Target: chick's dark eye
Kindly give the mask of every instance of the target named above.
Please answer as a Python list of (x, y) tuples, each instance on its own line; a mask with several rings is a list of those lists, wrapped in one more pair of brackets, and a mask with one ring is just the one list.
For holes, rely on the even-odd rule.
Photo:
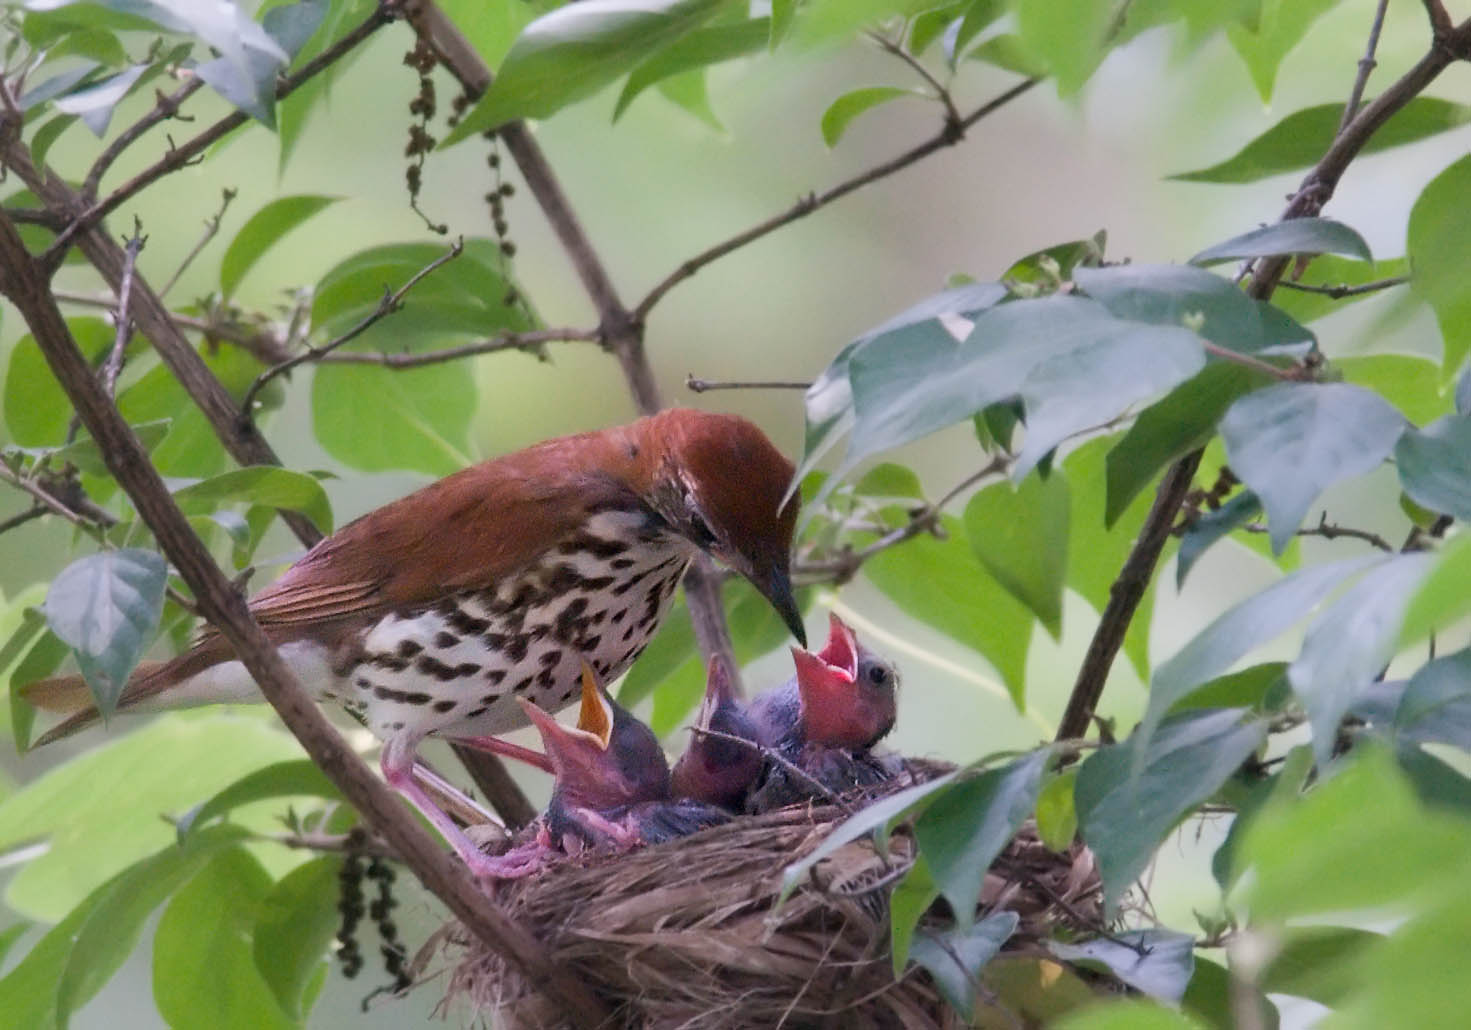
[(868, 677), (871, 683), (876, 686), (883, 686), (887, 684), (889, 680), (888, 672), (884, 667), (875, 665), (869, 669)]

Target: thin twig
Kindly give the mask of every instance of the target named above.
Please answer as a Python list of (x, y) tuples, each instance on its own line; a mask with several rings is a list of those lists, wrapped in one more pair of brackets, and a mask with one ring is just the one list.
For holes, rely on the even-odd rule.
[(0, 522), (0, 534), (25, 524), (47, 514), (48, 510), (43, 504), (36, 502), (28, 508)]
[(1301, 372), (1293, 368), (1282, 368), (1248, 355), (1217, 345), (1201, 338), (1203, 349), (1217, 358), (1231, 362), (1264, 374), (1276, 379), (1293, 380), (1301, 378)]
[(468, 357), (510, 350), (527, 350), (548, 342), (599, 341), (600, 331), (593, 329), (555, 328), (520, 332), (503, 332), (485, 340), (454, 347), (418, 353), (391, 354), (380, 352), (356, 352), (327, 353), (325, 348), (317, 348), (320, 363), (377, 365), (393, 369), (416, 368), (458, 360)]
[(225, 212), (238, 193), (235, 189), (223, 188), (220, 206), (212, 217), (205, 219), (205, 230), (191, 249), (185, 256), (173, 274), (162, 286), (157, 293), (160, 298), (165, 298), (187, 269), (207, 245), (218, 234)]
[(30, 496), (34, 502), (44, 507), (46, 511), (62, 518), (95, 540), (106, 544), (103, 529), (96, 522), (75, 511), (49, 492), (38, 482), (30, 478), (18, 475), (0, 461), (0, 482), (4, 482)]
[(847, 816), (854, 815), (854, 810), (838, 794), (772, 748), (736, 735), (691, 725), (690, 732), (697, 735), (736, 744), (763, 757), (803, 782), (827, 802), (840, 810)]
[(1377, 65), (1375, 55), (1386, 12), (1388, 0), (1379, 0), (1371, 27), (1364, 55), (1358, 63), (1358, 70), (1338, 128), (1339, 134), (1344, 131), (1359, 108), (1369, 76)]
[(356, 338), (381, 319), (401, 309), (405, 296), (421, 281), (440, 267), (459, 256), (463, 251), (463, 238), (460, 238), (444, 253), (412, 275), (398, 290), (390, 292), (386, 289), (376, 308), (345, 333), (319, 348), (308, 347), (305, 351), (268, 368), (258, 375), (247, 391), (241, 403), (241, 414), (244, 419), (251, 420), (255, 399), (261, 390), (273, 379), (305, 363), (321, 359)]
[(102, 152), (94, 162), (83, 181), (80, 193), (90, 201), (95, 199), (102, 177), (123, 152), (151, 128), (161, 122), (177, 115), (180, 105), (204, 85), (203, 80), (191, 74), (188, 80), (178, 89), (171, 94), (157, 92), (155, 106), (135, 123), (122, 131)]
[[(165, 156), (134, 176), (103, 199), (94, 201), (71, 221), (43, 255), (43, 260), (54, 260), (78, 233), (94, 224), (158, 179), (191, 163), (216, 141), (249, 121), (249, 116), (238, 110), (221, 119), (196, 136), (180, 145), (171, 147)], [(377, 30), (393, 20), (395, 4), (381, 0), (374, 11), (361, 23), (295, 73), (278, 80), (276, 99), (284, 99), (306, 82), (355, 48)]]
[(943, 105), (946, 113), (946, 122), (953, 132), (963, 132), (961, 116), (948, 89), (935, 78), (918, 58), (909, 52), (901, 45), (890, 40), (878, 32), (871, 31), (865, 34), (882, 49), (899, 59), (915, 72), (933, 91), (935, 99)]
[(809, 193), (786, 210), (688, 259), (656, 285), (633, 310), (632, 315), (637, 322), (643, 323), (654, 306), (671, 290), (713, 262), (782, 227), (809, 215), (859, 188), (887, 177), (956, 142), (963, 137), (965, 131), (987, 116), (1037, 85), (1041, 79), (1026, 79), (960, 119), (957, 130), (948, 122), (934, 137), (897, 157), (881, 163), (819, 194)]
[(115, 396), (117, 381), (122, 369), (126, 349), (133, 332), (133, 322), (130, 307), (133, 279), (138, 256), (148, 239), (141, 232), (141, 226), (135, 216), (133, 235), (126, 240), (124, 250), (125, 258), (115, 315), (115, 337), (113, 346), (104, 365), (102, 377), (104, 388), (110, 398)]
[(796, 381), (712, 381), (698, 378), (688, 373), (685, 386), (692, 392), (697, 393), (720, 390), (761, 389), (787, 389), (806, 390), (811, 386), (810, 382)]
[(1372, 293), (1404, 284), (1409, 281), (1409, 275), (1390, 277), (1357, 285), (1339, 284), (1335, 286), (1306, 284), (1288, 279), (1281, 280), (1277, 286), (1297, 291), (1323, 295), (1335, 299)]
[(860, 549), (846, 549), (837, 556), (828, 560), (798, 562), (793, 571), (803, 583), (822, 582), (844, 583), (853, 577), (866, 561), (875, 555), (925, 532), (934, 530), (945, 507), (958, 496), (984, 478), (1006, 470), (1012, 461), (1009, 455), (998, 455), (984, 467), (962, 480), (935, 502), (912, 514), (908, 523), (887, 532), (877, 540)]
[[(1316, 526), (1297, 529), (1293, 535), (1301, 537), (1321, 537), (1325, 539), (1348, 538), (1361, 540), (1386, 553), (1396, 553), (1395, 547), (1377, 533), (1329, 523), (1325, 512), (1320, 514), (1320, 523)], [(1270, 532), (1270, 528), (1263, 523), (1252, 521), (1242, 526), (1245, 531), (1256, 534), (1265, 534)]]

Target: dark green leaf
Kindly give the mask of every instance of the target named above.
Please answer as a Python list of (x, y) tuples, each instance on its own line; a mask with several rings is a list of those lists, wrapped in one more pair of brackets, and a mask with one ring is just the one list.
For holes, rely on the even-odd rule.
[(1415, 744), (1402, 741), (1395, 748), (1396, 757), (1401, 769), (1409, 779), (1419, 800), (1429, 808), (1454, 812), (1463, 816), (1471, 815), (1471, 781), (1456, 768), (1436, 755)]
[(1437, 565), (1424, 582), (1409, 606), (1401, 634), (1401, 645), (1407, 646), (1448, 625), (1471, 609), (1471, 591), (1465, 590), (1465, 584), (1471, 581), (1471, 536), (1463, 535), (1452, 540), (1437, 556)]
[(1258, 495), (1266, 511), (1274, 550), (1281, 553), (1320, 493), (1331, 484), (1372, 471), (1387, 457), (1406, 426), (1403, 417), (1380, 396), (1364, 388), (1342, 383), (1284, 383), (1251, 393), (1237, 400), (1219, 423), (1233, 471)]
[(254, 466), (232, 470), (174, 491), (174, 499), (185, 513), (198, 514), (211, 512), (222, 503), (241, 502), (273, 508), (298, 511), (307, 516), (323, 533), (331, 533), (333, 524), (330, 502), (324, 489), (316, 478), (308, 474), (274, 466)]
[(852, 121), (862, 114), (876, 107), (900, 97), (928, 98), (922, 91), (895, 87), (880, 86), (859, 88), (844, 94), (836, 99), (824, 112), (821, 119), (821, 132), (826, 146), (833, 147), (838, 143)]
[(1371, 261), (1372, 255), (1367, 244), (1357, 231), (1342, 223), (1327, 219), (1313, 217), (1291, 219), (1253, 230), (1208, 248), (1189, 259), (1192, 265), (1205, 265), (1232, 260), (1295, 254), (1343, 254)]
[[(1356, 286), (1407, 275), (1409, 268), (1408, 261), (1403, 257), (1373, 261), (1362, 261), (1335, 255), (1324, 254), (1314, 257), (1299, 276), (1295, 268), (1289, 282), (1310, 286), (1321, 286), (1327, 289)], [(1274, 295), (1272, 304), (1301, 322), (1306, 323), (1343, 309), (1351, 304), (1383, 295), (1381, 291), (1350, 293), (1337, 298), (1329, 294), (1292, 289), (1284, 284)]]
[(1147, 867), (1161, 841), (1190, 810), (1211, 796), (1263, 741), (1267, 727), (1257, 719), (1244, 720), (1241, 708), (1183, 713), (1165, 720), (1148, 740), (1138, 733), (1125, 742), (1100, 749), (1081, 764), (1074, 794), (1082, 836), (1097, 857), (1107, 902), (1111, 908)]
[(1464, 416), (1471, 416), (1471, 365), (1468, 365), (1459, 378), (1455, 392), (1455, 409), (1457, 414)]
[(0, 964), (4, 963), (5, 958), (11, 948), (30, 928), (30, 924), (23, 922), (17, 922), (0, 931)]
[(941, 521), (948, 538), (941, 540), (925, 534), (874, 555), (863, 565), (863, 573), (903, 611), (977, 651), (994, 666), (1019, 710), (1024, 706), (1026, 657), (1034, 622), (1032, 615), (983, 569), (967, 541), (961, 520), (946, 516)]
[(261, 25), (269, 36), (278, 44), (288, 57), (295, 57), (306, 45), (321, 26), (332, 4), (329, 0), (299, 0), (295, 2), (274, 7), (267, 11), (261, 20)]
[(1261, 6), (1259, 17), (1227, 25), (1227, 36), (1247, 67), (1264, 104), (1271, 99), (1278, 68), (1284, 58), (1306, 35), (1312, 22), (1338, 4), (1340, 0), (1296, 0), (1292, 3), (1278, 3)]
[(1031, 474), (1014, 489), (1007, 483), (996, 483), (977, 492), (965, 507), (964, 522), (972, 550), (999, 584), (1030, 609), (1055, 638), (1060, 637), (1063, 587), (1065, 582), (1070, 503), (1066, 477), (1055, 473), (1044, 480)]
[(615, 122), (639, 94), (649, 87), (683, 73), (750, 54), (764, 47), (771, 33), (768, 18), (757, 18), (730, 24), (697, 29), (661, 50), (632, 70), (616, 103), (613, 116)]
[(61, 113), (78, 116), (96, 136), (101, 137), (105, 134), (116, 105), (126, 95), (147, 69), (147, 65), (137, 65), (86, 88), (57, 99), (52, 106)]
[[(1245, 183), (1312, 166), (1318, 162), (1337, 133), (1344, 109), (1342, 103), (1329, 103), (1306, 108), (1287, 116), (1247, 144), (1231, 158), (1210, 167), (1168, 177), (1176, 180), (1224, 183)], [(1368, 153), (1409, 143), (1450, 130), (1471, 120), (1471, 107), (1436, 98), (1415, 97), (1378, 128), (1360, 152)]]
[(1120, 980), (1145, 994), (1176, 1004), (1184, 995), (1194, 970), (1193, 936), (1165, 929), (1126, 930), (1110, 938), (1101, 937), (1074, 945), (1055, 941), (1049, 943), (1050, 950), (1059, 958), (1110, 972)]
[(258, 210), (234, 236), (221, 261), (220, 281), (222, 292), (227, 299), (232, 295), (247, 272), (279, 239), (323, 209), (342, 198), (322, 195), (296, 195), (277, 198)]
[(1417, 503), (1433, 511), (1451, 515), (1462, 521), (1471, 521), (1471, 417), (1460, 415), (1442, 417), (1421, 430), (1410, 427), (1400, 438), (1393, 451), (1403, 490)]
[(312, 796), (330, 799), (340, 798), (340, 793), (335, 786), (312, 761), (303, 759), (276, 763), (253, 771), (217, 793), (212, 797), (191, 809), (176, 821), (176, 830), (181, 842), (217, 817), (227, 814), (236, 807), (260, 800), (283, 797)]
[(959, 927), (969, 927), (974, 921), (983, 883), (991, 863), (1034, 810), (1050, 750), (1040, 749), (1005, 766), (962, 781), (934, 800), (914, 823), (914, 836), (936, 886), (949, 903)]
[(1067, 849), (1073, 842), (1077, 832), (1077, 816), (1074, 801), (1074, 789), (1076, 777), (1076, 767), (1070, 767), (1052, 778), (1043, 786), (1038, 796), (1035, 816), (1038, 834), (1043, 843), (1051, 850), (1061, 852)]
[(1017, 291), (1017, 284), (1036, 284), (1050, 287), (1048, 293), (1072, 275), (1075, 269), (1082, 267), (1096, 267), (1101, 262), (1106, 244), (1106, 231), (1100, 230), (1094, 237), (1055, 245), (1029, 254), (1012, 263), (999, 279), (1013, 291)]
[(1449, 655), (1437, 658), (1421, 667), (1410, 679), (1393, 714), (1393, 729), (1402, 739), (1450, 743), (1465, 750), (1471, 750), (1471, 649), (1464, 649)]
[(1278, 636), (1308, 614), (1328, 593), (1349, 577), (1385, 560), (1375, 555), (1306, 568), (1288, 576), (1229, 609), (1156, 670), (1151, 686), (1148, 711), (1137, 735), (1147, 737), (1162, 715), (1193, 694), (1195, 689), (1222, 674), (1254, 648)]
[(272, 887), (270, 877), (244, 847), (222, 851), (174, 895), (156, 928), (153, 953), (153, 989), (160, 1015), (173, 1027), (207, 1026), (221, 1030), (288, 1030), (299, 1025), (281, 1008), (271, 988), (255, 965), (253, 939), (256, 913)]
[(1372, 682), (1395, 652), (1407, 601), (1432, 567), (1433, 557), (1423, 554), (1396, 555), (1376, 565), (1321, 614), (1308, 629), (1300, 655), (1288, 669), (1289, 681), (1308, 714), (1319, 764), (1326, 765), (1335, 744), (1339, 722), (1358, 692)]
[(114, 32), (102, 27), (85, 28), (81, 26), (70, 32), (46, 50), (46, 62), (53, 62), (63, 57), (74, 56), (85, 58), (109, 67), (119, 68), (129, 63), (127, 54)]
[(325, 856), (303, 864), (280, 879), (261, 900), (253, 932), (253, 950), (257, 970), (273, 992), (281, 1010), (294, 1019), (304, 1020), (310, 1007), (309, 987), (327, 960), (328, 949), (343, 920), (338, 910), (340, 857)]
[[(166, 366), (156, 365), (130, 386), (120, 391), (119, 406), (125, 418), (133, 424), (172, 418), (168, 435), (152, 454), (153, 462), (164, 476), (198, 478), (212, 475), (225, 467), (227, 456), (214, 429)], [(261, 364), (242, 348), (205, 345), (200, 346), (200, 355), (209, 369), (234, 397), (239, 398), (261, 370)]]
[(783, 903), (814, 866), (849, 843), (876, 832), (886, 837), (889, 827), (929, 800), (937, 792), (946, 789), (956, 779), (957, 773), (949, 773), (934, 780), (901, 790), (865, 807), (834, 828), (817, 847), (801, 859), (785, 867), (782, 878), (782, 888), (777, 904)]
[(796, 12), (797, 0), (772, 0), (769, 48), (774, 51), (790, 29)]
[(1249, 1002), (1256, 1021), (1253, 1025), (1263, 1030), (1279, 1030), (1280, 1018), (1277, 1008), (1265, 995), (1262, 990), (1244, 981), (1235, 984), (1227, 968), (1198, 956), (1194, 959), (1194, 971), (1181, 1002), (1183, 1012), (1203, 1022), (1213, 1030), (1237, 1030), (1236, 1012), (1238, 1004)]
[(1382, 935), (1362, 929), (1333, 926), (1298, 926), (1285, 928), (1278, 952), (1261, 972), (1259, 982), (1264, 991), (1312, 999), (1325, 1006), (1337, 1007), (1362, 986), (1361, 964), (1384, 939)]
[[(53, 376), (33, 337), (27, 334), (16, 342), (10, 353), (4, 388), (3, 411), (6, 427), (15, 443), (28, 447), (55, 446), (63, 443), (72, 412), (69, 400)], [(91, 363), (95, 363), (112, 345), (115, 334), (102, 320), (94, 318), (69, 319), (68, 327), (78, 345)]]
[(1254, 519), (1261, 511), (1260, 501), (1253, 492), (1245, 489), (1215, 511), (1204, 513), (1194, 521), (1182, 536), (1177, 563), (1177, 587), (1181, 586), (1194, 564), (1205, 551), (1220, 539)]
[(1164, 468), (1193, 451), (1205, 446), (1215, 434), (1217, 423), (1236, 399), (1273, 381), (1265, 373), (1227, 362), (1211, 363), (1142, 413), (1107, 456), (1108, 502), (1105, 523), (1110, 526)]
[(1170, 711), (1205, 708), (1247, 708), (1259, 712), (1275, 711), (1281, 708), (1289, 698), (1290, 685), (1287, 676), (1287, 664), (1283, 662), (1268, 662), (1218, 677), (1191, 690), (1187, 696), (1172, 707)]
[(997, 954), (1016, 929), (1020, 917), (1013, 911), (999, 911), (972, 925), (943, 932), (921, 931), (915, 935), (910, 948), (910, 958), (929, 972), (946, 1000), (968, 1021), (976, 1008), (976, 987), (981, 969)]
[(572, 4), (549, 13), (528, 25), (505, 58), (489, 90), (444, 141), (446, 146), (518, 118), (546, 118), (568, 104), (592, 94), (670, 44), (689, 34), (721, 6), (721, 0), (609, 0), (595, 5)]
[(73, 562), (53, 580), (43, 608), (52, 631), (73, 649), (81, 669), (104, 715), (110, 714), (133, 669), (152, 640), (160, 618), (167, 576), (167, 563), (156, 552), (134, 549), (101, 552)]
[(1156, 1003), (1133, 999), (1125, 999), (1091, 1005), (1072, 1010), (1061, 1018), (1049, 1024), (1049, 1030), (1199, 1030), (1198, 1024), (1186, 1015)]
[(1277, 308), (1253, 299), (1228, 280), (1192, 266), (1131, 264), (1099, 268), (1079, 267), (1071, 273), (1076, 285), (1120, 318), (1159, 325), (1186, 326), (1214, 344), (1242, 354), (1305, 354), (1314, 343), (1314, 334)]

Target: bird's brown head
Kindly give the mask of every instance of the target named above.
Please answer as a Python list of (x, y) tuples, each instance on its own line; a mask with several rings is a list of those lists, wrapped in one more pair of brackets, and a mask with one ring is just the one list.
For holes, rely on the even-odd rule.
[(794, 497), (783, 504), (783, 496), (795, 468), (756, 425), (737, 416), (674, 408), (647, 419), (646, 435), (653, 445), (651, 505), (677, 532), (749, 580), (773, 606), (794, 635), (805, 647), (805, 633), (791, 586), (790, 555), (799, 502)]
[(603, 811), (642, 802), (664, 800), (670, 796), (670, 775), (668, 762), (652, 730), (614, 702), (584, 662), (580, 713), (576, 727), (564, 726), (533, 702), (517, 697), (528, 717), (539, 731), (555, 775), (555, 793), (564, 803)]
[(793, 647), (801, 705), (802, 728), (806, 741), (827, 746), (859, 749), (870, 747), (891, 730), (896, 719), (898, 676), (894, 666), (861, 645), (850, 627), (831, 613), (829, 638), (822, 650), (814, 653)]

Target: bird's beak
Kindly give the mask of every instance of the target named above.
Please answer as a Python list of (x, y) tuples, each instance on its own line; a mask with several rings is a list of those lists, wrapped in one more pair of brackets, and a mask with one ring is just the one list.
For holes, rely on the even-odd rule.
[(577, 727), (565, 726), (535, 704), (521, 697), (517, 698), (528, 718), (540, 733), (549, 759), (559, 777), (565, 775), (572, 767), (595, 766), (608, 751), (613, 726), (612, 711), (591, 673), (584, 664), (583, 699)]
[(594, 736), (605, 750), (609, 747), (613, 728), (614, 714), (611, 705), (598, 684), (590, 666), (584, 661), (582, 665), (582, 697), (577, 726), (579, 730)]
[(771, 604), (802, 647), (806, 647), (807, 639), (802, 617), (795, 598), (788, 569), (784, 566), (773, 566), (764, 587), (757, 581), (756, 586)]

